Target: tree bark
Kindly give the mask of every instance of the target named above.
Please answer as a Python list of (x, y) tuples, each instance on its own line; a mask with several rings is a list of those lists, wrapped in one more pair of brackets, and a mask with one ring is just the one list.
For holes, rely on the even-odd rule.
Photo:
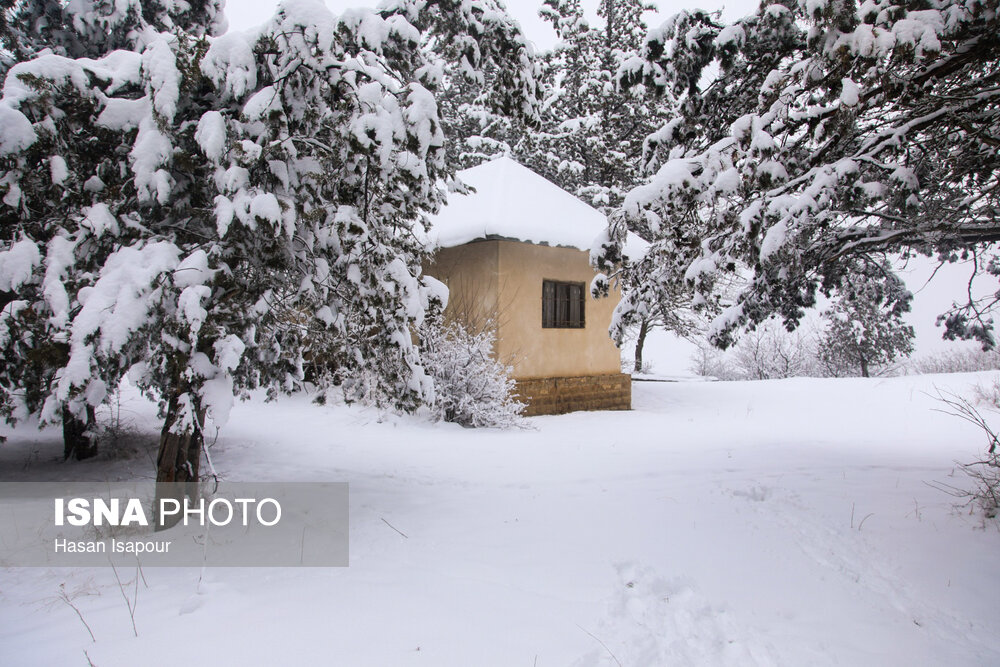
[(63, 421), (64, 461), (72, 456), (77, 460), (84, 460), (96, 456), (98, 452), (98, 444), (93, 430), (96, 423), (96, 416), (94, 407), (88, 405), (86, 409), (87, 420), (84, 421), (76, 417), (67, 407), (63, 407), (62, 419)]
[(860, 360), (861, 371), (862, 377), (866, 378), (870, 377), (869, 367), (867, 359), (866, 360), (863, 356)]
[(649, 326), (649, 321), (644, 319), (641, 324), (636, 344), (635, 350), (634, 373), (640, 373), (642, 372), (643, 357), (643, 349)]
[(177, 427), (178, 403), (176, 396), (168, 402), (167, 412), (161, 434), (157, 463), (156, 494), (154, 513), (156, 519), (156, 530), (162, 530), (177, 524), (181, 515), (172, 515), (167, 523), (161, 525), (159, 521), (159, 509), (163, 499), (171, 498), (183, 504), (185, 498), (195, 499), (198, 495), (198, 486), (205, 411), (199, 406), (196, 410), (197, 424), (180, 431)]

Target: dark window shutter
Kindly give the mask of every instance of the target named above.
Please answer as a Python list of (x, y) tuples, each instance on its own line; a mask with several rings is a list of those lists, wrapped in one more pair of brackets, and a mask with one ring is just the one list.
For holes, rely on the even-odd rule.
[(582, 296), (582, 285), (572, 284), (567, 286), (569, 294), (568, 305), (569, 309), (567, 326), (574, 327), (578, 327), (582, 326), (583, 307)]
[(573, 283), (544, 280), (543, 284), (542, 303), (542, 327), (547, 328), (585, 328), (585, 308), (586, 292), (584, 283)]
[(552, 281), (543, 281), (542, 314), (542, 327), (549, 328), (557, 326), (555, 322), (556, 284)]
[(556, 325), (560, 327), (566, 327), (569, 319), (568, 285), (564, 283), (557, 283), (556, 288), (557, 298)]

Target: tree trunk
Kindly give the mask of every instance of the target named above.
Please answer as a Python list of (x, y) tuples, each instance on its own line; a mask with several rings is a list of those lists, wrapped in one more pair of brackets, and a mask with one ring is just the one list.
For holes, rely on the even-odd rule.
[(642, 372), (643, 359), (642, 358), (644, 345), (649, 326), (649, 321), (644, 319), (641, 324), (636, 344), (635, 350), (634, 373), (640, 373)]
[(88, 405), (86, 409), (87, 420), (84, 422), (71, 413), (67, 407), (63, 407), (63, 417), (64, 461), (72, 456), (77, 460), (82, 460), (96, 456), (98, 449), (97, 441), (94, 432), (96, 421), (95, 409)]
[(863, 356), (860, 360), (861, 370), (862, 377), (868, 378), (870, 375), (868, 361)]
[(183, 503), (185, 498), (195, 499), (198, 494), (198, 486), (205, 411), (199, 407), (196, 411), (197, 425), (183, 430), (177, 430), (178, 405), (176, 397), (170, 399), (161, 435), (157, 464), (156, 493), (154, 512), (156, 519), (156, 530), (163, 530), (176, 524), (180, 519), (180, 515), (172, 515), (167, 523), (160, 525), (157, 508), (161, 507), (161, 499), (171, 498)]

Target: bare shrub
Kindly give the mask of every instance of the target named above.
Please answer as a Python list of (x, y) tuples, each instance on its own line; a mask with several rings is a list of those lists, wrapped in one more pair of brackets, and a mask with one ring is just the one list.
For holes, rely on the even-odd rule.
[[(986, 438), (987, 444), (985, 453), (979, 460), (961, 465), (961, 469), (973, 480), (974, 485), (971, 490), (949, 485), (938, 484), (937, 487), (956, 497), (965, 499), (978, 505), (987, 519), (995, 519), (1000, 511), (1000, 437), (974, 403), (968, 399), (950, 392), (938, 390), (936, 398), (946, 406), (938, 411), (957, 417), (978, 427)], [(985, 403), (989, 411), (998, 413), (1000, 406), (1000, 381), (994, 380), (990, 386), (985, 388), (977, 387), (976, 394), (979, 403)]]
[(758, 327), (741, 338), (735, 350), (735, 364), (746, 379), (766, 379), (785, 378), (816, 374), (816, 353), (811, 339), (801, 331), (788, 332), (772, 321)]
[(813, 337), (808, 333), (800, 330), (789, 332), (771, 320), (744, 334), (730, 351), (724, 353), (703, 339), (696, 342), (698, 349), (693, 360), (692, 371), (699, 375), (724, 380), (758, 380), (820, 375)]
[(102, 455), (109, 459), (129, 459), (137, 457), (150, 441), (149, 436), (141, 431), (129, 415), (126, 409), (123, 413), (120, 393), (116, 391), (107, 403), (107, 412), (99, 412), (96, 429), (96, 436)]
[(995, 379), (987, 385), (979, 384), (974, 387), (974, 396), (978, 402), (987, 406), (992, 411), (1000, 412), (1000, 379)]
[(726, 360), (724, 352), (704, 340), (696, 341), (697, 350), (692, 358), (692, 364), (689, 369), (698, 376), (723, 380), (737, 380), (741, 378), (733, 365)]
[(622, 373), (631, 374), (643, 374), (648, 375), (654, 373), (654, 367), (651, 361), (641, 361), (641, 367), (637, 369), (634, 360), (623, 356), (620, 363), (620, 368)]
[(987, 351), (977, 348), (966, 349), (946, 350), (912, 359), (905, 369), (909, 372), (916, 374), (935, 374), (973, 372), (977, 372), (1000, 369), (1000, 350), (995, 349)]

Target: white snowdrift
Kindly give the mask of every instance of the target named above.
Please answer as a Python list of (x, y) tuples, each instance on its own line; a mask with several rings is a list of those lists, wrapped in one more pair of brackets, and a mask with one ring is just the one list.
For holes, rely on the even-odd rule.
[[(994, 608), (1000, 586), (1000, 533), (928, 484), (968, 485), (953, 462), (974, 460), (984, 446), (978, 431), (934, 410), (934, 385), (961, 392), (997, 376), (988, 374), (875, 380), (797, 380), (738, 383), (635, 383), (633, 412), (575, 414), (531, 419), (533, 430), (475, 431), (340, 406), (316, 407), (306, 397), (239, 404), (211, 452), (216, 468), (229, 480), (343, 480), (351, 484), (351, 566), (343, 569), (206, 570), (147, 569), (138, 587), (135, 638), (122, 594), (111, 570), (0, 570), (0, 635), (5, 665), (87, 664), (85, 654), (99, 666), (174, 664), (179, 639), (199, 665), (335, 664), (346, 665), (1000, 665), (1000, 622)], [(132, 460), (63, 465), (58, 432), (7, 431), (12, 440), (0, 447), (0, 470), (6, 479), (106, 479), (150, 474), (152, 465), (143, 454)], [(121, 411), (154, 442), (158, 425), (153, 406), (127, 392)], [(93, 643), (73, 608), (57, 599), (62, 584), (98, 641)], [(136, 572), (119, 572), (127, 586)]]

